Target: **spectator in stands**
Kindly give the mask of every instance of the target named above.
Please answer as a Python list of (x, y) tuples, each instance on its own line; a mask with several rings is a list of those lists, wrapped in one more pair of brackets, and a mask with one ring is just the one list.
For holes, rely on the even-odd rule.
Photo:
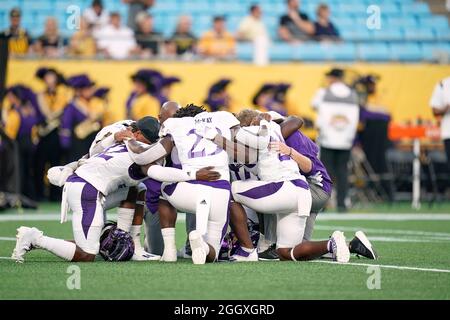
[(58, 22), (54, 17), (50, 17), (46, 19), (45, 25), (44, 34), (37, 38), (37, 39), (33, 46), (34, 52), (40, 55), (43, 55), (49, 57), (57, 57), (63, 55), (63, 47), (67, 44), (63, 37), (60, 36), (58, 28)]
[(261, 18), (262, 16), (262, 11), (259, 5), (252, 5), (250, 8), (250, 14), (241, 21), (238, 28), (236, 38), (242, 41), (254, 41), (256, 38), (261, 37), (268, 38), (268, 34), (265, 26)]
[(186, 53), (194, 53), (197, 39), (196, 38), (191, 31), (192, 24), (192, 20), (190, 16), (180, 16), (177, 25), (176, 29), (170, 40), (170, 41), (174, 43), (176, 47), (176, 55), (182, 55)]
[(236, 44), (233, 35), (226, 30), (225, 18), (221, 16), (216, 16), (213, 20), (213, 29), (204, 33), (200, 40), (198, 49), (199, 53), (207, 57), (220, 58), (229, 58), (235, 54), (235, 48)]
[(138, 30), (138, 25), (136, 21), (136, 19), (139, 13), (143, 12), (145, 13), (154, 4), (155, 0), (122, 0), (122, 2), (129, 5), (128, 11), (128, 15), (127, 26), (133, 30), (135, 32), (139, 31)]
[(109, 16), (108, 12), (104, 8), (101, 0), (93, 0), (91, 6), (84, 10), (83, 15), (83, 16), (91, 27), (94, 29), (98, 29), (103, 27), (107, 25), (109, 21)]
[(327, 4), (321, 4), (317, 7), (316, 16), (316, 22), (314, 22), (314, 36), (316, 40), (323, 41), (334, 41), (339, 40), (339, 33), (335, 26), (330, 20), (330, 10)]
[(1, 36), (8, 38), (9, 52), (12, 55), (23, 55), (28, 53), (30, 42), (30, 38), (26, 30), (20, 27), (21, 19), (21, 12), (19, 8), (13, 8), (10, 12), (10, 27), (5, 30), (1, 33)]
[(92, 34), (92, 29), (85, 18), (82, 17), (80, 20), (80, 29), (74, 33), (70, 41), (69, 49), (69, 53), (76, 56), (81, 57), (91, 57), (95, 56), (96, 52), (96, 45), (95, 40)]
[(110, 23), (93, 34), (97, 40), (97, 46), (105, 55), (107, 57), (114, 59), (125, 59), (138, 50), (133, 31), (129, 28), (121, 24), (121, 19), (120, 14), (116, 12), (112, 12), (110, 15)]
[(287, 14), (283, 15), (280, 19), (278, 32), (280, 37), (283, 41), (290, 42), (295, 42), (304, 41), (310, 39), (314, 34), (314, 24), (310, 21), (308, 16), (304, 13), (300, 11), (300, 0), (287, 0), (287, 4), (288, 10)]
[(320, 157), (328, 170), (334, 181), (337, 189), (337, 208), (339, 212), (345, 212), (347, 209), (345, 204), (348, 188), (348, 162), (350, 158), (350, 154), (356, 134), (359, 120), (359, 111), (358, 98), (356, 92), (343, 82), (344, 72), (342, 69), (333, 69), (326, 74), (328, 85), (326, 88), (320, 88), (315, 95), (312, 101), (312, 105), (318, 114), (317, 116), (316, 125), (319, 131), (318, 143), (320, 147)]
[(150, 57), (159, 53), (159, 49), (163, 41), (163, 37), (161, 33), (154, 30), (154, 24), (152, 16), (145, 12), (140, 12), (136, 17), (136, 21), (138, 26), (138, 30), (135, 37), (138, 45), (141, 51), (141, 57)]
[(432, 109), (434, 116), (440, 120), (441, 132), (441, 138), (444, 142), (446, 152), (447, 156), (447, 163), (450, 170), (450, 77), (448, 77), (436, 84), (429, 103)]
[(171, 95), (172, 89), (173, 84), (182, 82), (181, 81), (181, 79), (177, 77), (172, 76), (170, 77), (164, 77), (161, 82), (161, 88), (157, 97), (160, 102), (161, 106), (162, 105), (166, 102), (172, 100), (170, 99)]

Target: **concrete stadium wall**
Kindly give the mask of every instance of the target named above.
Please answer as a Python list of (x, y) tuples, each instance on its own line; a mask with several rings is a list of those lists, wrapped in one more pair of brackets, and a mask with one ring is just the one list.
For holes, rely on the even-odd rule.
[[(302, 64), (298, 63), (282, 64), (273, 64), (265, 67), (261, 67), (240, 63), (204, 63), (121, 61), (39, 60), (12, 60), (8, 67), (7, 84), (24, 83), (37, 90), (42, 88), (40, 81), (34, 77), (35, 70), (42, 66), (51, 66), (57, 68), (66, 76), (87, 72), (100, 86), (107, 86), (111, 88), (110, 97), (112, 112), (116, 120), (125, 118), (125, 102), (132, 86), (130, 75), (140, 68), (154, 68), (166, 75), (181, 77), (183, 83), (174, 85), (171, 98), (183, 104), (192, 102), (202, 103), (211, 84), (221, 78), (230, 78), (234, 82), (228, 87), (232, 96), (234, 112), (244, 106), (250, 106), (252, 97), (261, 84), (268, 82), (287, 82), (293, 84), (288, 95), (290, 113), (314, 117), (310, 104), (311, 99), (316, 90), (323, 82), (323, 74), (334, 64)], [(379, 91), (379, 104), (384, 105), (391, 113), (395, 121), (414, 119), (419, 115), (425, 119), (431, 119), (432, 115), (428, 103), (435, 84), (444, 77), (450, 76), (450, 65), (404, 64), (351, 64), (349, 68), (362, 73), (373, 72), (381, 76)]]

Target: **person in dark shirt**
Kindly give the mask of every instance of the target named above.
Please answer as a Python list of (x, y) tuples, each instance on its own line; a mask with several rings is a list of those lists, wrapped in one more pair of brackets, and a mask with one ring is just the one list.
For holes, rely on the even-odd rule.
[(314, 35), (317, 41), (323, 41), (321, 40), (329, 41), (335, 41), (339, 40), (339, 33), (335, 26), (330, 20), (330, 11), (329, 7), (325, 4), (320, 4), (317, 8), (316, 15), (317, 13), (317, 20), (314, 24), (315, 31)]
[(0, 37), (8, 39), (9, 53), (12, 55), (23, 55), (28, 53), (29, 47), (31, 41), (29, 36), (26, 30), (20, 27), (21, 19), (21, 12), (19, 8), (13, 8), (10, 12), (10, 27), (0, 33)]
[(196, 41), (197, 41), (196, 37), (192, 34), (191, 29), (192, 24), (191, 17), (187, 16), (181, 16), (179, 19), (176, 30), (172, 36), (171, 42), (175, 43), (176, 47), (176, 54), (181, 55), (187, 53), (187, 52), (192, 53), (195, 49)]
[(300, 11), (300, 0), (287, 0), (288, 12), (280, 18), (279, 27), (278, 33), (280, 38), (284, 41), (289, 42), (295, 42), (309, 40), (314, 34), (314, 24), (311, 22), (306, 14)]
[(34, 45), (34, 49), (36, 53), (50, 57), (54, 57), (62, 55), (63, 52), (60, 49), (68, 43), (60, 36), (58, 29), (58, 24), (56, 19), (50, 16), (45, 23), (45, 29), (44, 34), (39, 37), (36, 41)]
[(154, 30), (154, 24), (153, 17), (147, 13), (141, 13), (136, 17), (136, 21), (138, 25), (138, 30), (135, 35), (137, 43), (142, 51), (142, 56), (150, 56), (158, 54), (160, 45), (163, 40), (162, 34)]

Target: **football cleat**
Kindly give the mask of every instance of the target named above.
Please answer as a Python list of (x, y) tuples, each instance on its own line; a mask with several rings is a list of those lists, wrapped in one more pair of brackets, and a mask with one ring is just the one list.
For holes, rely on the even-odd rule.
[(139, 251), (135, 251), (131, 259), (133, 261), (159, 261), (161, 258), (161, 256), (149, 253), (143, 250), (137, 250)]
[(331, 243), (331, 250), (332, 256), (334, 261), (336, 261), (340, 263), (347, 263), (350, 259), (350, 252), (345, 239), (344, 233), (340, 231), (334, 231), (330, 239)]
[(231, 262), (256, 262), (258, 261), (258, 257), (257, 250), (255, 249), (253, 249), (251, 253), (244, 251), (240, 246), (232, 256), (231, 256), (229, 260)]
[(260, 261), (279, 261), (280, 259), (277, 252), (276, 251), (276, 244), (274, 243), (270, 245), (269, 248), (262, 252), (258, 253), (258, 257)]
[(355, 254), (359, 257), (360, 256), (366, 257), (366, 258), (375, 260), (379, 257), (373, 248), (371, 243), (368, 239), (366, 235), (361, 231), (357, 231), (355, 234), (354, 238), (351, 240), (349, 244), (349, 248), (350, 252)]
[(204, 248), (204, 241), (202, 236), (198, 231), (194, 230), (189, 233), (189, 240), (192, 252), (192, 260), (194, 264), (205, 264), (206, 262), (206, 258), (207, 254)]
[(17, 229), (16, 239), (16, 245), (13, 251), (11, 258), (15, 260), (20, 263), (24, 262), (24, 257), (25, 253), (33, 249), (33, 243), (35, 243), (37, 239), (43, 235), (43, 232), (35, 228), (31, 228), (22, 226)]

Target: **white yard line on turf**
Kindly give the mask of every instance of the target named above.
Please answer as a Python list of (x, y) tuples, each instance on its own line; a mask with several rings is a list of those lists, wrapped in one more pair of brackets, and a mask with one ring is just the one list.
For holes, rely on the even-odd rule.
[(330, 213), (322, 213), (317, 216), (317, 220), (324, 220), (322, 221), (331, 220), (343, 220), (341, 221), (350, 220), (366, 220), (389, 221), (400, 221), (433, 220), (450, 220), (450, 214), (445, 213), (441, 214), (423, 213), (401, 213), (403, 214), (395, 213), (348, 213), (344, 214)]
[(404, 266), (388, 265), (369, 264), (361, 263), (338, 263), (333, 261), (315, 260), (311, 262), (319, 263), (334, 264), (342, 265), (363, 266), (367, 267), (372, 266), (376, 266), (381, 268), (385, 268), (401, 270), (421, 271), (428, 272), (446, 273), (450, 273), (450, 270), (446, 269), (425, 268), (413, 267)]
[(0, 257), (0, 260), (14, 260), (10, 257)]
[(0, 241), (16, 241), (16, 238), (12, 237), (0, 237)]
[(450, 233), (440, 232), (435, 232), (415, 230), (391, 229), (381, 229), (361, 227), (337, 226), (331, 226), (319, 225), (314, 227), (315, 229), (322, 230), (330, 230), (351, 231), (355, 231), (362, 230), (368, 232), (379, 234), (390, 234), (409, 235), (420, 236), (441, 237), (450, 238)]
[[(320, 213), (317, 218), (320, 221), (324, 221), (331, 220), (335, 221), (358, 220), (392, 221), (416, 221), (427, 220), (446, 221), (450, 220), (450, 214), (414, 213), (395, 214), (387, 213), (349, 213), (345, 214), (329, 213)], [(11, 214), (0, 214), (0, 222), (5, 221), (57, 221), (61, 218), (59, 213), (52, 212), (47, 214), (37, 213), (35, 214), (31, 213), (21, 214), (17, 213)], [(115, 213), (107, 213), (107, 219), (115, 219), (118, 215)], [(178, 221), (185, 221), (185, 214), (179, 212), (178, 217)]]

